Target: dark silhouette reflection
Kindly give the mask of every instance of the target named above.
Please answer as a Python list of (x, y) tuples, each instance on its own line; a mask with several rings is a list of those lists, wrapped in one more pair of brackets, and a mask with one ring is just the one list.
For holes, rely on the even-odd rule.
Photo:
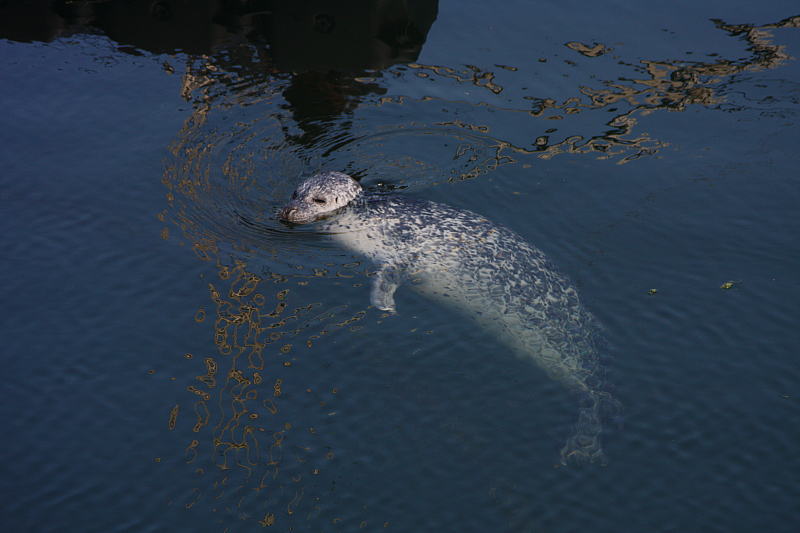
[(437, 16), (438, 0), (352, 0), (345, 2), (334, 0), (245, 0), (239, 1), (211, 0), (187, 2), (165, 0), (145, 1), (113, 0), (6, 0), (0, 2), (0, 37), (22, 42), (45, 41), (78, 33), (102, 33), (122, 45), (159, 54), (166, 53), (211, 54), (223, 48), (245, 42), (266, 47), (277, 69), (282, 72), (305, 72), (310, 70), (323, 73), (333, 70), (356, 74), (372, 70), (381, 70), (394, 64), (416, 61), (427, 34)]
[[(119, 44), (121, 51), (136, 54), (141, 50), (156, 54), (184, 53), (196, 57), (213, 56), (212, 63), (227, 71), (245, 68), (263, 78), (280, 75), (290, 76), (291, 83), (284, 93), (301, 128), (310, 123), (308, 119), (335, 117), (357, 106), (361, 95), (385, 92), (377, 84), (358, 80), (360, 76), (377, 74), (394, 64), (412, 62), (417, 59), (438, 11), (438, 0), (316, 0), (301, 2), (290, 0), (207, 0), (203, 2), (105, 0), (85, 1), (63, 0), (7, 0), (0, 3), (0, 37), (22, 42), (43, 41), (84, 33), (105, 35)], [(190, 87), (203, 72), (187, 71)]]
[(309, 2), (275, 1), (272, 14), (263, 21), (264, 38), (269, 43), (276, 68), (280, 71), (306, 72), (313, 71), (322, 73), (332, 70), (357, 74), (368, 70), (379, 71), (397, 63), (414, 62), (418, 57), (428, 32), (436, 18), (438, 2), (420, 0), (408, 2), (400, 1), (363, 0), (343, 2), (331, 0), (321, 0)]

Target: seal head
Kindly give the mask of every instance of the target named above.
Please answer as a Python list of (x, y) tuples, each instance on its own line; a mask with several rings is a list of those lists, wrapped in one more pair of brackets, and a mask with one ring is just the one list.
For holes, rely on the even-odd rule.
[(297, 223), (310, 222), (324, 217), (344, 207), (360, 193), (362, 188), (356, 181), (346, 174), (338, 172), (324, 172), (315, 175), (302, 183), (294, 192), (290, 202), (279, 212), (280, 219), (288, 222)]

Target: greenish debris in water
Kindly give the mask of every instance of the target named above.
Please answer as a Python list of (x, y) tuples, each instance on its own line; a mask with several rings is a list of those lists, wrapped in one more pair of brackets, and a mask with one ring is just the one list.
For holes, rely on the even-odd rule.
[(657, 290), (656, 289), (652, 289), (649, 291), (649, 295), (653, 295), (656, 294)]
[(727, 290), (732, 288), (735, 284), (741, 283), (741, 281), (728, 281), (720, 286), (720, 288)]

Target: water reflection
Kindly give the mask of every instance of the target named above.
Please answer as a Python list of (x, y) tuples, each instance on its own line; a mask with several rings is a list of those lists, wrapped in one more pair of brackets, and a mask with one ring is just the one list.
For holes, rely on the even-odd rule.
[[(771, 29), (800, 27), (800, 17), (791, 17), (776, 23), (757, 27), (752, 25), (731, 25), (715, 19), (716, 26), (734, 36), (747, 39), (752, 56), (744, 60), (719, 59), (713, 62), (695, 62), (672, 60), (641, 60), (639, 64), (627, 63), (628, 67), (646, 76), (602, 81), (603, 88), (575, 87), (579, 94), (560, 102), (553, 98), (524, 96), (529, 102), (529, 109), (500, 107), (487, 102), (475, 103), (507, 113), (524, 113), (537, 118), (554, 121), (562, 121), (573, 115), (591, 110), (607, 109), (614, 112), (620, 107), (627, 107), (628, 111), (616, 114), (606, 125), (609, 129), (589, 137), (582, 135), (569, 135), (556, 142), (549, 135), (537, 136), (532, 148), (499, 139), (490, 145), (492, 157), (475, 156), (482, 161), (459, 173), (458, 179), (473, 178), (491, 171), (504, 163), (515, 162), (514, 156), (533, 155), (547, 159), (559, 154), (578, 154), (597, 153), (601, 160), (618, 156), (617, 162), (621, 164), (645, 156), (651, 156), (670, 144), (668, 140), (653, 139), (646, 133), (636, 135), (637, 116), (645, 116), (657, 110), (684, 111), (691, 105), (717, 106), (725, 102), (725, 98), (717, 94), (714, 87), (723, 87), (737, 74), (779, 67), (792, 58), (785, 53), (782, 45), (772, 44)], [(439, 66), (411, 64), (418, 76), (447, 78), (485, 89), (499, 95), (504, 89), (495, 79), (495, 73), (472, 66), (459, 70)], [(565, 46), (587, 57), (596, 58), (613, 51), (611, 47), (596, 43), (590, 45), (569, 41)], [(488, 133), (488, 126), (457, 121), (435, 123), (441, 126), (452, 126), (467, 130)], [(381, 99), (381, 104), (403, 104), (403, 97)], [(495, 65), (505, 70), (518, 71), (513, 67)], [(553, 128), (544, 133), (554, 133), (557, 129)]]
[[(338, 494), (328, 495), (320, 487), (335, 486), (337, 477), (333, 473), (342, 468), (330, 441), (330, 425), (341, 407), (336, 400), (338, 389), (320, 390), (308, 381), (299, 380), (291, 373), (296, 351), (311, 349), (316, 341), (342, 328), (357, 332), (366, 311), (348, 312), (346, 304), (326, 309), (316, 302), (296, 307), (287, 276), (255, 274), (241, 260), (224, 266), (215, 247), (200, 249), (206, 261), (216, 261), (217, 279), (207, 285), (215, 311), (199, 309), (194, 319), (199, 323), (213, 319), (214, 344), (218, 354), (203, 357), (203, 373), (186, 389), (197, 398), (175, 406), (170, 414), (170, 427), (174, 428), (181, 417), (188, 417), (189, 421), (181, 426), (194, 433), (184, 452), (189, 475), (194, 479), (195, 489), (183, 499), (187, 509), (198, 505), (217, 506), (221, 500), (229, 518), (257, 520), (263, 526), (283, 523), (296, 512), (300, 520), (315, 521), (321, 514), (326, 521), (343, 519), (334, 513), (327, 499), (338, 498)], [(319, 270), (309, 277), (328, 275), (327, 271)], [(291, 276), (302, 285), (305, 275)], [(303, 409), (304, 415), (297, 419), (298, 409)]]
[[(479, 177), (507, 164), (522, 162), (528, 156), (546, 159), (563, 154), (586, 154), (622, 164), (646, 156), (655, 156), (671, 142), (636, 130), (640, 118), (657, 111), (681, 112), (696, 104), (724, 109), (727, 88), (740, 73), (780, 67), (789, 57), (780, 45), (771, 43), (770, 29), (798, 26), (798, 16), (765, 26), (731, 25), (716, 20), (716, 27), (749, 42), (750, 58), (733, 60), (718, 58), (711, 62), (655, 59), (622, 64), (630, 68), (631, 76), (573, 87), (574, 95), (561, 100), (546, 96), (522, 95), (519, 88), (527, 74), (514, 66), (481, 67), (473, 65), (460, 68), (412, 63), (394, 66), (365, 79), (334, 71), (277, 77), (251, 61), (229, 56), (193, 60), (187, 63), (183, 95), (194, 103), (195, 112), (173, 147), (178, 151), (202, 146), (213, 151), (221, 131), (231, 131), (230, 126), (205, 124), (214, 109), (230, 114), (232, 107), (261, 106), (259, 124), (251, 117), (242, 124), (269, 142), (271, 150), (292, 152), (298, 166), (284, 169), (288, 177), (335, 161), (340, 169), (356, 176), (375, 175), (375, 168), (387, 164), (392, 172), (398, 167), (413, 173), (402, 185), (384, 173), (378, 181), (394, 186), (427, 187), (443, 178), (454, 180)], [(385, 93), (392, 79), (443, 81), (449, 85), (476, 87), (468, 99), (443, 100), (440, 96), (416, 97)], [(568, 42), (565, 47), (594, 61), (622, 61), (608, 54), (614, 49), (603, 44)], [(410, 154), (407, 146), (423, 146), (426, 152), (448, 153), (432, 161), (419, 159), (420, 151)], [(293, 187), (275, 182), (276, 201)], [(365, 120), (358, 124), (351, 119), (358, 107)], [(412, 117), (407, 121), (382, 120), (386, 117)], [(583, 116), (596, 123), (588, 131)], [(247, 147), (270, 158), (257, 145)], [(501, 106), (498, 95), (510, 96)], [(414, 172), (416, 166), (424, 167), (424, 171)], [(451, 92), (466, 94), (456, 88)]]
[[(416, 189), (488, 175), (505, 166), (565, 155), (588, 155), (622, 164), (656, 155), (671, 142), (637, 131), (639, 118), (655, 112), (681, 112), (698, 105), (721, 108), (738, 73), (777, 68), (789, 58), (781, 45), (771, 43), (772, 28), (797, 27), (798, 16), (765, 26), (714, 24), (717, 29), (748, 41), (748, 58), (694, 61), (654, 58), (622, 64), (630, 70), (629, 76), (571, 87), (572, 95), (559, 99), (544, 94), (533, 96), (518, 90), (526, 73), (520, 65), (431, 65), (415, 62), (397, 64), (356, 80), (350, 73), (325, 70), (286, 75), (264, 68), (263, 63), (232, 54), (195, 58), (186, 65), (183, 96), (194, 104), (194, 112), (171, 147), (175, 156), (163, 179), (171, 194), (189, 201), (165, 215), (181, 227), (181, 235), (235, 261), (243, 249), (269, 264), (271, 276), (288, 276), (292, 263), (303, 257), (341, 267), (347, 260), (320, 241), (320, 236), (295, 232), (287, 236), (274, 219), (275, 208), (289, 195), (299, 176), (324, 168), (347, 171), (373, 190)], [(276, 469), (282, 499), (265, 500), (273, 510), (282, 505), (286, 516), (299, 493), (321, 497), (306, 484), (309, 476), (295, 482), (293, 465), (274, 466), (272, 454), (267, 462)], [(565, 48), (594, 62), (621, 60), (607, 44), (567, 42)], [(488, 457), (491, 444), (467, 439), (479, 431), (446, 421), (440, 423), (460, 439), (469, 440), (479, 456)], [(423, 82), (451, 84), (453, 97), (426, 95)], [(313, 464), (315, 471), (324, 472), (326, 457), (306, 451), (298, 457)], [(516, 483), (499, 471), (491, 483), (514, 493)], [(244, 434), (223, 442), (215, 437), (214, 443), (231, 450), (246, 440)], [(351, 319), (374, 316), (362, 309), (355, 312), (343, 309), (334, 312)], [(284, 383), (272, 375), (257, 397)], [(310, 519), (325, 515), (325, 503), (308, 511)], [(281, 518), (270, 509), (262, 524)], [(402, 90), (420, 94), (399, 93), (393, 80), (406, 82)], [(264, 441), (275, 451), (284, 441)], [(241, 485), (262, 488), (248, 477)], [(358, 265), (355, 271), (363, 277), (370, 274)], [(281, 430), (264, 425), (265, 434)], [(270, 360), (280, 361), (274, 349)], [(229, 407), (231, 420), (238, 409)], [(333, 325), (346, 323), (331, 317)]]
[[(297, 2), (289, 0), (269, 0), (237, 2), (210, 0), (189, 3), (158, 0), (151, 2), (132, 2), (121, 0), (78, 2), (63, 0), (11, 1), (0, 3), (0, 37), (22, 42), (49, 41), (82, 33), (104, 34), (118, 43), (120, 51), (135, 54), (145, 51), (156, 54), (189, 54), (182, 93), (188, 99), (193, 92), (218, 79), (207, 76), (208, 71), (258, 75), (261, 83), (268, 83), (271, 77), (284, 75), (290, 82), (284, 90), (284, 97), (294, 111), (294, 120), (306, 130), (295, 139), (299, 143), (308, 143), (321, 136), (327, 124), (317, 124), (314, 120), (338, 115), (352, 109), (366, 95), (386, 92), (379, 85), (358, 79), (365, 74), (379, 72), (395, 64), (415, 61), (437, 16), (438, 0), (361, 0), (344, 3), (331, 0)], [(194, 69), (194, 57), (206, 59), (200, 68)], [(174, 72), (173, 66), (167, 63), (164, 70)]]
[(133, 2), (125, 0), (76, 1), (68, 0), (8, 0), (0, 3), (0, 37), (22, 42), (43, 41), (83, 33), (102, 33), (121, 45), (123, 51), (143, 50), (156, 54), (176, 54), (207, 55), (248, 43), (266, 50), (265, 56), (275, 69), (282, 72), (294, 72), (338, 70), (355, 74), (367, 70), (381, 70), (395, 63), (415, 61), (437, 14), (437, 0), (386, 1), (357, 0), (344, 3), (331, 0), (300, 2), (289, 0), (249, 0), (238, 2), (211, 0), (188, 2), (157, 0), (149, 2)]

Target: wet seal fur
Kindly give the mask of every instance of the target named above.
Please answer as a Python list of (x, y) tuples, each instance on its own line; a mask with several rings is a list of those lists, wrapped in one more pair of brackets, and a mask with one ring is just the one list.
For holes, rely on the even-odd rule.
[(395, 312), (394, 292), (406, 281), (418, 292), (465, 314), (524, 359), (528, 359), (580, 397), (580, 411), (575, 433), (561, 451), (562, 464), (569, 460), (608, 463), (601, 441), (603, 422), (619, 414), (621, 405), (611, 395), (598, 354), (603, 343), (600, 325), (586, 309), (572, 283), (539, 250), (527, 243), (511, 230), (471, 212), (428, 201), (399, 197), (365, 197), (359, 184), (345, 173), (325, 172), (304, 180), (279, 214), (282, 221), (301, 223), (325, 219), (322, 229), (346, 247), (366, 256), (380, 267), (372, 281), (371, 303), (380, 310)]

